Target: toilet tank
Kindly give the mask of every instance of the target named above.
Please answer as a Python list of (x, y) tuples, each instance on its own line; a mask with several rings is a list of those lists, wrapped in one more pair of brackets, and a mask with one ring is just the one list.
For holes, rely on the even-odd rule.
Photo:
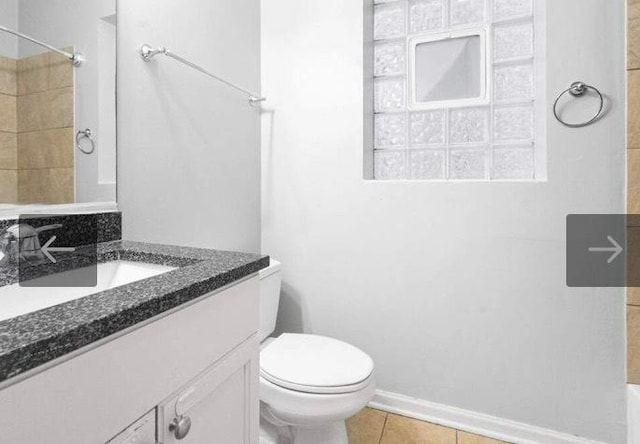
[(260, 287), (260, 297), (259, 301), (260, 305), (259, 310), (260, 314), (259, 337), (260, 343), (272, 334), (275, 328), (280, 296), (281, 282), (281, 266), (279, 262), (270, 258), (270, 266), (259, 271)]

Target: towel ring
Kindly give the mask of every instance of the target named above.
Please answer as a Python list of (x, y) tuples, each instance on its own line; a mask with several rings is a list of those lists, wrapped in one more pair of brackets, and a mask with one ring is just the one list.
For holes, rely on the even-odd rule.
[[(92, 154), (95, 150), (95, 142), (93, 138), (91, 129), (87, 128), (88, 129), (78, 131), (75, 138), (76, 142), (76, 147), (83, 153), (88, 155)], [(89, 139), (91, 148), (88, 150), (84, 149), (80, 143), (83, 138)]]
[[(571, 84), (571, 86), (559, 94), (554, 103), (553, 110), (555, 118), (562, 124), (571, 128), (580, 128), (585, 127), (593, 123), (600, 118), (604, 109), (604, 98), (600, 91), (595, 87), (579, 81)], [(591, 119), (586, 122), (580, 123), (569, 123), (564, 121), (559, 115), (557, 109), (560, 99), (567, 93), (574, 97), (578, 98), (584, 96), (589, 89), (596, 93), (599, 98), (600, 102), (599, 108), (596, 114)]]

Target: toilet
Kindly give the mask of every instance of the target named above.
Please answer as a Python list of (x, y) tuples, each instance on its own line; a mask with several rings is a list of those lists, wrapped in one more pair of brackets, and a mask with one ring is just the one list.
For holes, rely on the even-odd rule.
[(260, 444), (348, 444), (345, 420), (365, 407), (375, 394), (374, 362), (366, 353), (351, 345), (335, 339), (317, 335), (285, 333), (276, 338), (270, 336), (274, 331), (278, 309), (281, 283), (281, 264), (272, 259), (269, 267), (260, 271), (260, 323), (259, 338), (261, 342), (260, 361)]

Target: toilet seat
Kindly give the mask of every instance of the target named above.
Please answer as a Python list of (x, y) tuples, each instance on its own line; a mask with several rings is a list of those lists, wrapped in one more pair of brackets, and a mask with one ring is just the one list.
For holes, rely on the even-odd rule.
[(335, 339), (317, 335), (297, 334), (283, 334), (270, 342), (260, 352), (260, 373), (262, 377), (273, 384), (286, 389), (313, 394), (340, 394), (356, 392), (368, 386), (373, 378), (373, 361), (366, 353), (351, 345)]

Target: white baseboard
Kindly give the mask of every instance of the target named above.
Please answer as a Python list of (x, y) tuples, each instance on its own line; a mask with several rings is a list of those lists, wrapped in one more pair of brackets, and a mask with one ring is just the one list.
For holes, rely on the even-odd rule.
[(373, 408), (428, 422), (433, 423), (492, 438), (518, 444), (605, 444), (599, 442), (556, 431), (462, 409), (384, 391), (377, 390), (373, 400), (369, 405)]

